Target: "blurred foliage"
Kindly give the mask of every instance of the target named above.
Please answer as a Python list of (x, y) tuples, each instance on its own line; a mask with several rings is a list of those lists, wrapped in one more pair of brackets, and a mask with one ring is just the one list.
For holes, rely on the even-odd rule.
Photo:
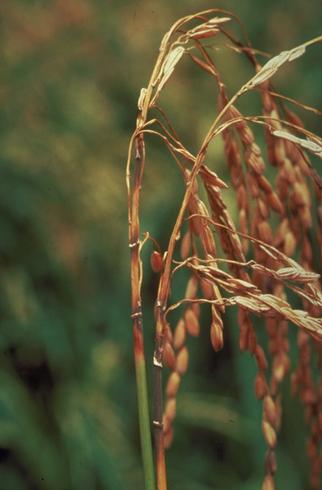
[[(0, 349), (0, 481), (2, 490), (70, 490), (142, 488), (129, 308), (129, 269), (124, 168), (129, 136), (134, 124), (139, 89), (146, 84), (161, 36), (178, 17), (194, 11), (215, 6), (232, 9), (242, 18), (254, 46), (274, 54), (319, 34), (322, 18), (320, 0), (284, 0), (233, 2), (150, 0), (1, 0), (0, 165), (0, 286), (1, 324)], [(178, 490), (237, 489), (258, 490), (262, 475), (264, 447), (260, 429), (260, 408), (253, 393), (254, 361), (238, 352), (235, 317), (226, 315), (226, 350), (215, 355), (209, 346), (207, 328), (199, 340), (191, 341), (192, 361), (179, 396), (175, 443), (169, 453), (169, 487)], [(192, 150), (207, 127), (216, 105), (209, 104), (210, 82), (189, 65), (184, 63), (163, 101)], [(143, 229), (148, 229), (164, 246), (179, 200), (176, 169), (165, 158), (161, 144), (151, 140), (145, 183)], [(279, 448), (278, 489), (305, 489), (306, 463), (304, 453), (306, 431), (299, 402), (290, 399), (288, 385), (285, 389), (285, 416)], [(319, 48), (312, 48), (308, 56), (291, 65), (277, 79), (281, 92), (318, 106), (322, 77)], [(217, 57), (231, 91), (247, 78), (250, 67), (236, 55)], [(147, 358), (151, 359), (153, 332), (151, 293), (157, 285), (148, 267), (145, 276)], [(222, 176), (228, 176), (215, 146), (211, 153)], [(313, 116), (306, 119), (309, 128), (316, 131), (319, 121)], [(247, 110), (256, 111), (256, 101), (249, 100)]]

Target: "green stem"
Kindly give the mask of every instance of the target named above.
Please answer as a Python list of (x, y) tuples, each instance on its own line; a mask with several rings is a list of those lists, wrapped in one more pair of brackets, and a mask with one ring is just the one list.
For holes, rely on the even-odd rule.
[(135, 364), (136, 370), (137, 392), (138, 401), (139, 421), (141, 446), (146, 490), (156, 490), (155, 481), (153, 457), (150, 424), (149, 413), (148, 396), (147, 389), (146, 368), (144, 358), (142, 356), (136, 357)]

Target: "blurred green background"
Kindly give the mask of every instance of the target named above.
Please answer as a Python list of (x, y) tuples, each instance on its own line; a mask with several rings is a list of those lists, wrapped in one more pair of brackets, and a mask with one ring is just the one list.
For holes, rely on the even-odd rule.
[[(211, 6), (233, 9), (243, 21), (255, 47), (274, 54), (321, 34), (322, 4), (320, 0), (229, 1), (77, 0), (1, 0), (0, 125), (0, 294), (1, 316), (0, 357), (0, 486), (4, 490), (76, 490), (143, 489), (138, 430), (130, 316), (126, 194), (124, 174), (128, 142), (135, 123), (137, 98), (141, 87), (146, 86), (161, 38), (176, 18)], [(254, 360), (238, 352), (236, 318), (230, 313), (226, 319), (226, 343), (224, 351), (216, 355), (209, 346), (207, 318), (200, 339), (190, 341), (191, 361), (179, 395), (174, 445), (168, 452), (169, 488), (179, 490), (259, 489), (263, 473), (264, 444), (260, 428), (260, 405), (253, 395)], [(216, 101), (210, 80), (185, 60), (162, 100), (189, 149), (195, 151), (214, 114)], [(148, 149), (148, 162), (144, 184), (142, 230), (149, 230), (164, 247), (181, 195), (178, 171), (158, 141), (150, 139)], [(305, 454), (305, 429), (300, 403), (290, 398), (288, 382), (284, 385), (285, 412), (278, 451), (278, 489), (304, 490), (307, 486), (307, 464)], [(320, 47), (313, 47), (305, 57), (291, 64), (275, 79), (281, 92), (321, 108), (322, 69)], [(252, 73), (247, 61), (226, 52), (216, 54), (231, 94)], [(147, 248), (144, 292), (147, 357), (150, 362), (153, 336), (152, 301), (157, 282), (148, 265)], [(223, 159), (213, 147), (213, 166), (223, 179), (228, 177)], [(249, 115), (258, 109), (258, 100), (250, 98), (240, 104)], [(319, 131), (319, 119), (304, 114), (308, 129)], [(297, 350), (293, 345), (293, 367)]]

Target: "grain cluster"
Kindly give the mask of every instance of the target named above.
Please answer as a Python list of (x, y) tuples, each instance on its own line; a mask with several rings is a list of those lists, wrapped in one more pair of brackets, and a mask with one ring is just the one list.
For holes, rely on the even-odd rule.
[[(306, 447), (311, 469), (310, 483), (313, 490), (320, 488), (322, 428), (322, 384), (313, 371), (321, 371), (322, 324), (321, 319), (322, 298), (320, 276), (315, 270), (314, 250), (321, 250), (322, 192), (321, 181), (309, 158), (322, 158), (321, 138), (308, 131), (299, 117), (289, 106), (294, 105), (318, 114), (316, 110), (279, 94), (274, 90), (272, 78), (276, 72), (306, 53), (307, 47), (322, 40), (321, 36), (282, 53), (262, 64), (256, 52), (247, 41), (243, 44), (227, 30), (234, 17), (215, 8), (178, 20), (164, 37), (148, 86), (142, 90), (139, 98), (137, 124), (130, 143), (127, 171), (129, 207), (130, 246), (132, 253), (132, 316), (135, 322), (141, 308), (142, 265), (139, 253), (148, 240), (142, 239), (139, 230), (139, 199), (145, 162), (145, 140), (149, 135), (162, 139), (181, 176), (184, 195), (164, 254), (157, 244), (151, 256), (151, 266), (158, 278), (158, 288), (155, 300), (155, 318), (156, 322), (154, 364), (156, 379), (154, 395), (156, 409), (154, 415), (157, 481), (159, 490), (166, 488), (164, 451), (173, 441), (178, 389), (189, 366), (188, 337), (198, 337), (201, 329), (208, 329), (209, 341), (216, 353), (225, 347), (225, 310), (234, 306), (239, 329), (239, 349), (254, 357), (258, 373), (253, 381), (255, 393), (262, 405), (262, 431), (266, 446), (262, 490), (274, 490), (278, 465), (275, 453), (282, 421), (283, 403), (281, 385), (286, 376), (291, 376), (293, 395), (298, 394), (302, 402), (310, 432)], [(159, 103), (160, 95), (173, 78), (176, 66), (187, 58), (214, 80), (217, 109), (197, 153), (193, 154), (181, 140)], [(246, 57), (254, 70), (254, 76), (232, 95), (216, 65), (215, 57), (207, 44), (213, 37), (215, 42), (220, 35), (227, 41), (224, 49), (233, 49)], [(208, 155), (209, 144), (216, 138), (223, 139), (223, 154), (231, 177), (226, 181), (219, 175)], [(244, 115), (238, 107), (239, 98), (255, 90), (261, 102), (263, 112), (256, 116)], [(183, 299), (173, 303), (171, 292), (174, 276), (184, 269), (189, 275)], [(289, 332), (297, 327), (297, 362), (292, 366), (290, 359)], [(234, 191), (237, 213), (233, 213), (226, 202), (225, 191), (228, 187)], [(261, 345), (258, 334), (258, 317), (262, 317), (266, 330), (266, 342)], [(168, 378), (165, 385), (165, 401), (163, 407), (161, 378), (163, 366), (167, 368)], [(202, 308), (210, 308), (210, 325), (203, 325)], [(173, 324), (172, 311), (180, 309), (180, 319)], [(258, 127), (264, 133), (261, 140), (256, 136)], [(293, 308), (294, 294), (300, 307)]]

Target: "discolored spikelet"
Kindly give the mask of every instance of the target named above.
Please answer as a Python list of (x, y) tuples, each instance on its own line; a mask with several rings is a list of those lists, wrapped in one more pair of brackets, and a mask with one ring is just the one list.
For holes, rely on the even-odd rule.
[(189, 280), (186, 289), (185, 294), (185, 298), (190, 299), (194, 299), (196, 296), (198, 286), (198, 282), (196, 278), (197, 277), (192, 276)]
[(263, 349), (260, 345), (256, 345), (255, 351), (254, 354), (256, 358), (258, 365), (258, 369), (263, 371), (267, 369), (268, 365), (267, 361), (266, 356)]
[(176, 364), (176, 359), (174, 351), (170, 343), (169, 342), (165, 342), (163, 354), (163, 358), (165, 365), (171, 369), (174, 369)]
[(196, 315), (193, 310), (189, 308), (189, 309), (186, 310), (185, 315), (185, 322), (186, 328), (189, 334), (193, 336), (198, 336), (200, 331), (200, 327), (198, 319)]
[(189, 256), (191, 247), (191, 242), (190, 231), (187, 231), (184, 235), (181, 244), (181, 249), (180, 247), (181, 255), (182, 259), (186, 259)]
[(176, 402), (175, 398), (171, 398), (167, 401), (165, 409), (165, 415), (167, 419), (171, 421), (175, 418), (176, 414)]
[(210, 335), (211, 341), (213, 348), (216, 352), (222, 349), (224, 344), (223, 334), (223, 330), (221, 325), (218, 323), (212, 323), (210, 329)]
[(263, 403), (263, 407), (264, 415), (265, 417), (272, 426), (275, 427), (277, 420), (277, 413), (276, 406), (271, 396), (267, 395), (264, 398)]
[(176, 350), (178, 350), (184, 345), (186, 337), (186, 328), (184, 320), (181, 318), (178, 323), (175, 330), (174, 335), (174, 346)]
[(153, 271), (153, 272), (157, 273), (161, 272), (161, 271), (163, 267), (162, 255), (157, 251), (153, 251), (150, 258), (151, 267)]
[(164, 434), (164, 446), (167, 450), (171, 445), (173, 440), (173, 430), (172, 426), (171, 426), (168, 431)]
[(269, 475), (273, 475), (275, 474), (277, 469), (276, 458), (274, 451), (270, 450), (268, 450), (265, 457), (265, 465), (266, 473)]
[(176, 361), (176, 371), (181, 375), (185, 374), (185, 371), (186, 373), (188, 367), (189, 355), (188, 351), (186, 347), (182, 347), (178, 353)]
[(276, 488), (274, 480), (275, 479), (271, 476), (273, 475), (266, 475), (263, 482), (261, 490), (275, 490)]
[(276, 433), (274, 429), (270, 423), (268, 421), (264, 420), (263, 419), (262, 426), (263, 432), (266, 442), (271, 449), (275, 448), (277, 440)]
[(260, 399), (264, 398), (264, 397), (268, 392), (268, 388), (266, 380), (264, 374), (261, 372), (260, 372), (256, 375), (255, 382), (255, 393), (257, 398)]
[(175, 372), (172, 372), (168, 380), (166, 391), (166, 393), (169, 399), (170, 398), (175, 397), (179, 388), (180, 383), (181, 379), (178, 373), (174, 371)]

